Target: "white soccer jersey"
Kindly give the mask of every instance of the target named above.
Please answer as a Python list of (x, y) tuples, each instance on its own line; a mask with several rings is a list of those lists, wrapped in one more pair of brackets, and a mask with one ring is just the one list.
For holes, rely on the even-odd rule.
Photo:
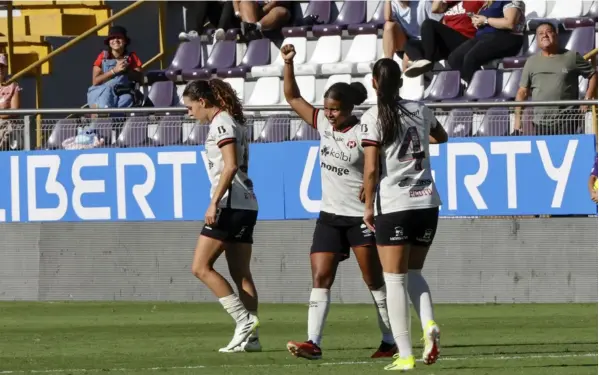
[(336, 131), (325, 116), (324, 111), (315, 109), (313, 120), (314, 127), (320, 132), (320, 159), (322, 194), (321, 211), (342, 216), (357, 217), (363, 217), (364, 205), (359, 199), (359, 194), (363, 181), (363, 150), (359, 142), (358, 133), (360, 129), (359, 123), (342, 131)]
[[(432, 177), (430, 166), (429, 139), (430, 129), (437, 125), (436, 118), (430, 109), (419, 102), (402, 100), (401, 124), (396, 124), (400, 128), (399, 137), (392, 143), (386, 146), (380, 146), (380, 157), (381, 167), (379, 185), (376, 198), (376, 208), (377, 214), (390, 213), (400, 211), (438, 207), (441, 203), (439, 195)], [(382, 145), (382, 134), (378, 121), (378, 108), (374, 106), (364, 113), (361, 119), (361, 126), (360, 137), (362, 145)]]
[(229, 188), (219, 203), (219, 208), (226, 208), (252, 210), (258, 210), (258, 206), (256, 198), (253, 191), (253, 184), (248, 175), (249, 149), (246, 129), (242, 126), (238, 125), (235, 121), (227, 112), (220, 111), (213, 119), (210, 125), (209, 132), (205, 144), (205, 148), (208, 161), (208, 172), (211, 185), (210, 197), (212, 197), (217, 186), (224, 166), (224, 162), (220, 148), (228, 144), (235, 142), (236, 146), (238, 169)]

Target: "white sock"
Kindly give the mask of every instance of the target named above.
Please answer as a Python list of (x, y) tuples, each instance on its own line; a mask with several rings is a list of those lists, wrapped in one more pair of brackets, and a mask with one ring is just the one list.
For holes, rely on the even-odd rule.
[(379, 327), (383, 336), (382, 339), (385, 343), (394, 344), (395, 342), (392, 332), (389, 319), (389, 315), (387, 309), (387, 300), (386, 285), (377, 290), (370, 290), (373, 297), (377, 311)]
[(261, 31), (262, 30), (262, 26), (260, 22), (256, 22), (256, 24), (255, 24), (257, 28), (257, 29)]
[(430, 290), (428, 284), (422, 275), (420, 270), (408, 270), (408, 277), (409, 281), (408, 286), (408, 292), (413, 305), (420, 319), (424, 331), (428, 322), (434, 320), (433, 311), (433, 307)]
[(248, 319), (249, 313), (244, 306), (238, 297), (234, 294), (227, 296), (219, 299), (219, 301), (223, 307), (231, 316), (235, 320), (237, 324), (242, 323)]
[(313, 288), (310, 297), (308, 319), (308, 340), (310, 340), (320, 347), (324, 325), (329, 311), (330, 303), (330, 290), (322, 288)]
[(407, 274), (402, 274), (384, 273), (384, 277), (387, 289), (387, 303), (391, 326), (395, 341), (398, 346), (399, 353), (401, 358), (412, 356), (412, 347), (410, 337), (410, 316), (409, 303), (407, 289)]
[[(257, 339), (259, 338), (258, 329), (257, 327), (254, 332), (250, 335), (248, 339)], [(258, 316), (257, 311), (249, 311), (250, 315), (252, 315), (256, 317)]]

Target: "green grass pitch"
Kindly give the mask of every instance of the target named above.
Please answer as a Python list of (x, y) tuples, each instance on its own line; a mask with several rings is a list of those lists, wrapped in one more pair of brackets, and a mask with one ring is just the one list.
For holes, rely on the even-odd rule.
[[(304, 374), (308, 371), (327, 375), (380, 374), (390, 359), (372, 360), (370, 356), (380, 341), (374, 306), (332, 304), (323, 340), (323, 360), (308, 361), (291, 357), (285, 347), (287, 340), (305, 340), (307, 305), (263, 304), (260, 308), (262, 353), (221, 354), (216, 351), (230, 340), (234, 327), (232, 319), (217, 304), (169, 303), (78, 303), (40, 303), (0, 302), (0, 374), (169, 374)], [(511, 375), (597, 374), (597, 304), (436, 305), (436, 319), (441, 328), (442, 351), (440, 360), (433, 366), (418, 364), (414, 374)], [(413, 315), (413, 339), (417, 356), (421, 352), (419, 322)]]

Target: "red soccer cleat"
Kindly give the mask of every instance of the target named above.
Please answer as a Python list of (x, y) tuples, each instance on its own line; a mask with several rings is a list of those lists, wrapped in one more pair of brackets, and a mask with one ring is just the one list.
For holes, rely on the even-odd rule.
[(312, 360), (322, 359), (322, 352), (319, 346), (315, 344), (311, 341), (301, 342), (289, 341), (287, 344), (287, 348), (290, 353), (296, 357), (301, 358)]
[(382, 358), (391, 357), (398, 352), (398, 349), (396, 344), (390, 344), (383, 341), (382, 341), (378, 349), (371, 357), (372, 358)]

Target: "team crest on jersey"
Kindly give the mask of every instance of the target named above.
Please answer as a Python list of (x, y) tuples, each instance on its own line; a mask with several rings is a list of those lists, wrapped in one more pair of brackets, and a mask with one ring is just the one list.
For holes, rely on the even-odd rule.
[(350, 140), (347, 144), (348, 148), (352, 149), (356, 147), (357, 145), (356, 141), (352, 140)]

